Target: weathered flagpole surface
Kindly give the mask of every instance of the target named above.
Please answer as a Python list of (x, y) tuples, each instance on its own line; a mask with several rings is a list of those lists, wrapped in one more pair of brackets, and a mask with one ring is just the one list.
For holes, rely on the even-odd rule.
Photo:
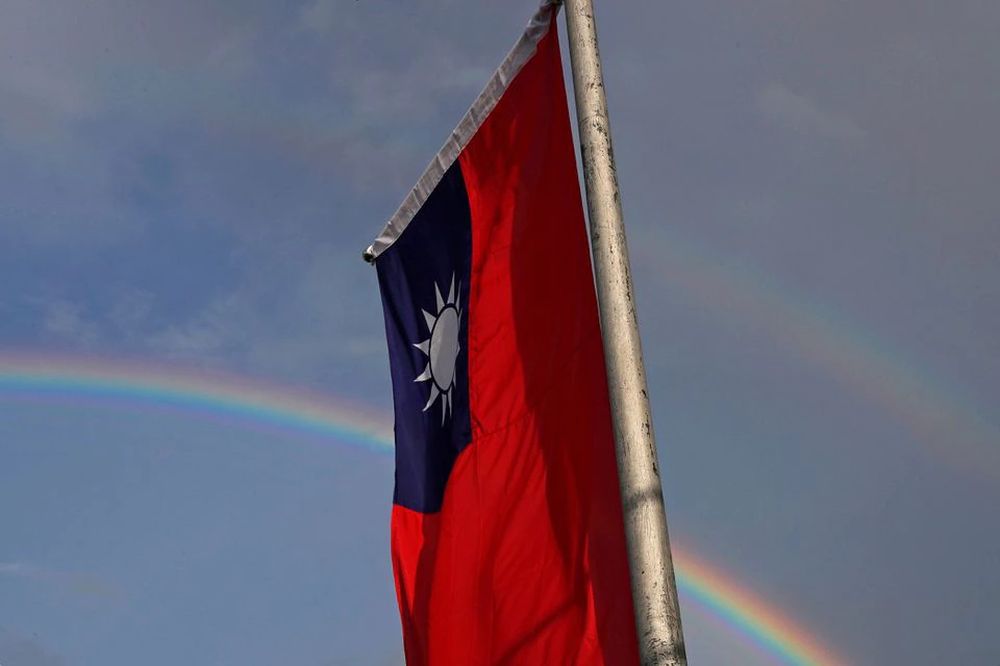
[(641, 665), (646, 666), (686, 666), (686, 658), (654, 436), (642, 356), (618, 184), (612, 148), (592, 0), (565, 0), (565, 6), (595, 270), (614, 428)]

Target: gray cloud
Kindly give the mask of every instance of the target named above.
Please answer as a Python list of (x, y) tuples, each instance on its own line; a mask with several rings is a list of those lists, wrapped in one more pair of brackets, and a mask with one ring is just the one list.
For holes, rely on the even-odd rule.
[(63, 658), (48, 651), (36, 640), (19, 635), (4, 629), (0, 627), (0, 664), (7, 666), (62, 666), (66, 663)]
[[(369, 194), (406, 189), (448, 130), (435, 128), (432, 140), (415, 142), (400, 129), (438, 126), (442, 105), (452, 105), (455, 120), (486, 78), (499, 55), (470, 59), (456, 42), (463, 34), (442, 35), (425, 48), (415, 49), (420, 30), (397, 30), (405, 20), (360, 3), (307, 2), (296, 17), (272, 10), (249, 12), (185, 2), (166, 5), (146, 1), (124, 7), (106, 0), (49, 12), (39, 4), (20, 1), (5, 9), (6, 20), (0, 36), (0, 76), (0, 92), (8, 102), (0, 111), (0, 138), (21, 149), (4, 157), (14, 178), (3, 184), (7, 223), (0, 225), (0, 235), (56, 244), (123, 242), (148, 232), (154, 222), (142, 196), (150, 189), (141, 183), (143, 160), (152, 154), (175, 166), (179, 179), (172, 201), (190, 224), (223, 224), (249, 239), (258, 230), (275, 226), (275, 211), (293, 207), (293, 192), (279, 196), (261, 189), (254, 172), (237, 172), (262, 158), (287, 162), (294, 169), (321, 173), (340, 190), (352, 187)], [(374, 52), (359, 68), (356, 53), (370, 49)], [(296, 89), (294, 103), (286, 99), (287, 87)], [(60, 190), (60, 197), (44, 197), (43, 191)], [(138, 185), (121, 183), (129, 173)], [(295, 35), (307, 26), (309, 35)]]
[(758, 108), (764, 115), (796, 131), (807, 133), (817, 133), (836, 140), (855, 141), (863, 138), (864, 132), (860, 127), (848, 118), (822, 109), (809, 99), (792, 91), (778, 83), (771, 83), (761, 90), (757, 97)]
[(332, 28), (337, 14), (337, 8), (335, 0), (315, 0), (300, 7), (298, 17), (298, 23), (301, 28), (305, 30), (320, 33), (326, 32)]

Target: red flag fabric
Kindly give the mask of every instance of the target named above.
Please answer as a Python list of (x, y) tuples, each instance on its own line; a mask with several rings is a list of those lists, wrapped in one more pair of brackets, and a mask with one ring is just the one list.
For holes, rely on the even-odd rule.
[(436, 160), (367, 253), (377, 266), (385, 316), (395, 403), (397, 462), (391, 545), (407, 663), (411, 666), (466, 664), (636, 664), (638, 658), (601, 337), (555, 21), (556, 4), (547, 1)]

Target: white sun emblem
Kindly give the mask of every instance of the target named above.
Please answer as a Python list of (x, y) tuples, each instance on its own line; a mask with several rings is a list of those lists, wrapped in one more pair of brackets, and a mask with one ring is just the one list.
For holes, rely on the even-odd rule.
[[(422, 310), (429, 334), (428, 339), (413, 345), (428, 357), (428, 364), (422, 373), (415, 378), (415, 382), (431, 381), (429, 398), (422, 411), (427, 411), (440, 395), (442, 404), (442, 426), (452, 406), (452, 390), (455, 386), (455, 374), (457, 358), (460, 350), (459, 341), (460, 318), (462, 313), (458, 306), (458, 294), (453, 273), (447, 300), (443, 298), (439, 287), (435, 282), (436, 310), (435, 314)], [(459, 282), (458, 291), (462, 288)]]

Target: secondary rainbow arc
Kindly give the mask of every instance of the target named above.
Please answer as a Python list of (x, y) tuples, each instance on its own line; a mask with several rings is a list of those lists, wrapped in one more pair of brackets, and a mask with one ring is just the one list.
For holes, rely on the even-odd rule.
[(809, 300), (807, 296), (731, 258), (717, 253), (663, 229), (654, 234), (656, 252), (637, 247), (638, 268), (657, 278), (661, 287), (726, 320), (736, 321), (752, 332), (768, 336), (805, 361), (893, 417), (912, 432), (918, 442), (935, 454), (935, 458), (971, 474), (1000, 479), (1000, 426), (985, 416), (989, 411), (972, 403), (963, 391), (902, 356), (892, 345), (873, 336), (858, 324)]

